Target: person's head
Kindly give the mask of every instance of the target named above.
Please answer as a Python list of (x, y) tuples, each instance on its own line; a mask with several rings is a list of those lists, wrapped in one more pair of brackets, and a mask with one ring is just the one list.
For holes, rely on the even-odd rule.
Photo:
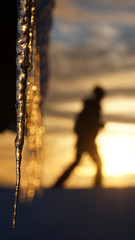
[(104, 97), (105, 93), (104, 89), (98, 86), (96, 86), (93, 91), (94, 93), (95, 98), (100, 101), (100, 100)]

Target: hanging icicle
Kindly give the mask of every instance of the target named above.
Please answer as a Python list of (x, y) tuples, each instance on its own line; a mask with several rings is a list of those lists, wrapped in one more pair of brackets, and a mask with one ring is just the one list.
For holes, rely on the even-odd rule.
[(15, 200), (14, 209), (13, 224), (13, 228), (15, 228), (16, 218), (17, 207), (18, 197), (20, 185), (20, 175), (21, 175), (20, 171), (22, 154), (22, 150), (24, 141), (25, 121), (25, 108), (26, 101), (25, 103), (26, 86), (28, 74), (29, 60), (29, 35), (30, 21), (30, 17), (31, 1), (27, 0), (20, 0), (18, 3), (18, 35), (16, 51), (17, 53), (17, 59), (16, 63), (17, 67), (17, 89), (16, 98), (17, 120), (17, 136), (15, 142), (16, 167), (16, 185)]
[[(38, 33), (37, 14), (37, 0), (18, 0), (18, 34), (16, 50), (17, 56), (16, 64), (17, 66), (17, 87), (16, 100), (17, 122), (17, 136), (15, 142), (16, 168), (16, 184), (15, 199), (13, 221), (13, 229), (16, 225), (16, 219), (18, 199), (19, 191), (20, 187), (21, 167), (22, 152), (24, 141), (24, 133), (27, 138), (27, 145), (28, 163), (26, 169), (28, 176), (28, 182), (27, 187), (23, 188), (24, 191), (26, 191), (26, 196), (30, 199), (34, 198), (35, 192), (40, 188), (40, 173), (42, 157), (41, 156), (43, 145), (43, 141), (45, 129), (42, 122), (41, 103), (41, 95), (44, 95), (43, 90), (41, 94), (41, 87), (43, 88), (43, 84), (41, 84), (40, 75), (40, 58), (38, 42), (37, 37)], [(45, 30), (45, 42), (46, 46), (45, 49), (46, 63), (47, 61), (47, 50), (49, 35), (51, 24), (51, 12), (54, 5), (54, 0), (47, 0), (45, 3), (45, 21), (44, 23), (46, 27)], [(46, 76), (45, 81), (48, 77), (48, 65), (45, 65), (46, 72)]]
[(22, 151), (24, 142), (25, 125), (26, 109), (26, 93), (28, 81), (28, 77), (31, 73), (32, 68), (33, 40), (33, 35), (35, 23), (35, 1), (33, 0), (21, 0), (19, 1), (18, 2), (18, 36), (16, 49), (17, 57), (16, 63), (17, 67), (17, 89), (16, 98), (17, 120), (17, 136), (15, 140), (15, 144), (16, 166), (16, 185), (15, 200), (14, 209), (13, 224), (13, 228), (15, 228), (16, 221), (17, 207), (19, 191), (20, 186), (21, 168)]

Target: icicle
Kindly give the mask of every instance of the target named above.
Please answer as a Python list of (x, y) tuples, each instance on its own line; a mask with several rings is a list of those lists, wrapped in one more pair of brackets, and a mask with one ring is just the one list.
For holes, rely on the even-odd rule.
[(16, 185), (15, 200), (14, 209), (13, 224), (13, 228), (15, 228), (16, 223), (16, 219), (17, 207), (19, 190), (20, 186), (21, 166), (22, 150), (24, 141), (25, 121), (26, 96), (26, 87), (28, 75), (29, 61), (29, 32), (31, 20), (31, 1), (29, 0), (22, 0), (18, 1), (18, 35), (16, 51), (17, 53), (17, 59), (16, 63), (17, 67), (17, 90), (16, 97), (17, 119), (17, 136), (15, 140), (15, 144), (16, 166)]
[[(21, 168), (21, 164), (22, 152), (24, 140), (25, 125), (26, 123), (27, 146), (29, 158), (28, 156), (29, 161), (27, 166), (29, 178), (33, 180), (28, 181), (28, 187), (29, 195), (31, 198), (35, 195), (35, 191), (39, 189), (40, 185), (39, 175), (41, 166), (41, 152), (43, 145), (43, 135), (45, 130), (42, 123), (41, 104), (41, 98), (40, 71), (40, 60), (38, 44), (37, 37), (37, 20), (35, 11), (37, 10), (37, 0), (18, 0), (18, 36), (16, 49), (17, 55), (17, 92), (16, 97), (17, 119), (17, 136), (15, 142), (16, 168), (16, 186), (15, 199), (13, 221), (13, 229), (16, 225), (16, 219), (18, 199), (20, 184)], [(48, 3), (44, 3), (49, 12), (49, 19), (51, 19), (51, 10), (53, 6), (53, 0), (50, 0), (50, 8), (47, 7)], [(47, 28), (45, 36), (49, 36), (49, 32), (50, 28)], [(46, 15), (46, 23), (48, 27), (47, 19), (48, 15)], [(48, 39), (47, 42), (48, 45)]]

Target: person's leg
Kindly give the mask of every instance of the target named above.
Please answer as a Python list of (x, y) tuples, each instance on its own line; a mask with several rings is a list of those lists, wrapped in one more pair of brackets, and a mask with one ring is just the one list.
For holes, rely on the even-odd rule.
[(64, 173), (60, 176), (56, 182), (53, 187), (55, 188), (60, 187), (62, 187), (63, 184), (67, 179), (70, 175), (73, 170), (79, 163), (81, 158), (82, 153), (78, 148), (75, 161), (66, 169)]
[(102, 164), (101, 159), (98, 153), (97, 148), (95, 143), (91, 144), (91, 145), (89, 153), (93, 160), (96, 164), (97, 166), (97, 170), (95, 178), (95, 186), (101, 186), (102, 180)]

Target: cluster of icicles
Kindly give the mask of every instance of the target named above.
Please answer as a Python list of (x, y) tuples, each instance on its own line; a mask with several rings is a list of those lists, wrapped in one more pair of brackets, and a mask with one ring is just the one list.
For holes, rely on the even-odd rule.
[[(16, 225), (16, 219), (18, 199), (20, 184), (21, 170), (21, 166), (22, 152), (24, 141), (24, 135), (28, 136), (27, 137), (27, 146), (29, 153), (29, 159), (31, 159), (31, 163), (38, 162), (39, 155), (43, 144), (43, 140), (44, 128), (42, 124), (42, 119), (40, 105), (41, 107), (40, 81), (40, 62), (39, 51), (37, 41), (37, 31), (36, 8), (36, 0), (18, 0), (18, 15), (17, 38), (17, 44), (16, 48), (17, 58), (16, 62), (17, 68), (17, 87), (16, 100), (17, 122), (17, 135), (15, 141), (16, 168), (16, 182), (15, 201), (14, 205), (13, 226), (14, 229)], [(35, 171), (34, 167), (31, 171)], [(36, 170), (38, 167), (36, 164)], [(31, 190), (33, 196), (33, 190)], [(39, 187), (39, 184), (36, 186)]]

